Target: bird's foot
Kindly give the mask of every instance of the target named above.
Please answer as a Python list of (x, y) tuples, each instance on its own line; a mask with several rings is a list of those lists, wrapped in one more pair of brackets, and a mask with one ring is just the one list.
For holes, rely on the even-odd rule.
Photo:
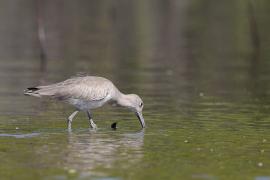
[(90, 127), (93, 129), (97, 129), (97, 125), (95, 124), (93, 120), (90, 120)]
[(68, 118), (67, 123), (67, 127), (70, 132), (71, 129), (71, 122)]

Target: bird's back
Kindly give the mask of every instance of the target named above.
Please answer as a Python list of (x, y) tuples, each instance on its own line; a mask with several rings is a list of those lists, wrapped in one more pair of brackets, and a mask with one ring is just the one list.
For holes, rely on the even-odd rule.
[(71, 99), (77, 99), (87, 101), (99, 101), (105, 98), (109, 95), (113, 96), (118, 90), (113, 84), (112, 82), (107, 79), (102, 77), (92, 76), (85, 76), (83, 77), (74, 77), (61, 82), (45, 86), (39, 86), (32, 88), (28, 88), (25, 93), (27, 95), (41, 97), (45, 96), (54, 98), (59, 100), (68, 101)]

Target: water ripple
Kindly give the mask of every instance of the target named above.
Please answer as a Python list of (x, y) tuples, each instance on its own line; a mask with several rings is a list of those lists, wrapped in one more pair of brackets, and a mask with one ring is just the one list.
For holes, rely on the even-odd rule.
[(2, 133), (1, 132), (0, 137), (7, 137), (22, 138), (30, 138), (35, 137), (40, 135), (40, 133), (34, 133), (20, 134), (12, 134)]

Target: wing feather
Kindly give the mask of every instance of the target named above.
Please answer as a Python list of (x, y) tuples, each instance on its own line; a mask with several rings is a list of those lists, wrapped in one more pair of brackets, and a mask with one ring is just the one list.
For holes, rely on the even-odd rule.
[(105, 78), (91, 77), (87, 76), (89, 77), (79, 78), (73, 78), (56, 85), (55, 87), (50, 89), (55, 89), (55, 92), (53, 93), (53, 97), (58, 99), (61, 100), (67, 100), (71, 98), (76, 99), (81, 99), (89, 101), (98, 101), (104, 99), (109, 93), (112, 87), (112, 83), (106, 79)]

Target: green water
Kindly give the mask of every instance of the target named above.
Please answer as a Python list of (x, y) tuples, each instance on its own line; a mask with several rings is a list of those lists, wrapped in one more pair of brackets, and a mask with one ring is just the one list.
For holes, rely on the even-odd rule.
[[(23, 5), (21, 1), (14, 3), (1, 1), (1, 23), (4, 28), (0, 28), (0, 179), (55, 180), (75, 179), (88, 180), (160, 179), (237, 180), (270, 180), (270, 85), (270, 65), (269, 12), (270, 4), (266, 1), (253, 2), (251, 11), (246, 1), (226, 1), (220, 2), (208, 0), (202, 1), (177, 1), (92, 1), (86, 2), (60, 1), (55, 5), (52, 1), (43, 2), (42, 16), (45, 22), (47, 59), (45, 63), (39, 60), (40, 51), (36, 35), (35, 17), (35, 4), (29, 1)], [(71, 106), (52, 101), (23, 96), (23, 91), (26, 87), (62, 81), (78, 72), (86, 72), (92, 75), (104, 76), (113, 81), (122, 92), (139, 94), (144, 101), (144, 116), (147, 128), (141, 131), (139, 122), (134, 114), (125, 109), (107, 106), (93, 111), (94, 119), (99, 129), (96, 131), (90, 130), (86, 114), (81, 112), (74, 120), (71, 133), (66, 130), (66, 118), (75, 110)], [(118, 129), (113, 131), (110, 127), (113, 122), (118, 122)]]

